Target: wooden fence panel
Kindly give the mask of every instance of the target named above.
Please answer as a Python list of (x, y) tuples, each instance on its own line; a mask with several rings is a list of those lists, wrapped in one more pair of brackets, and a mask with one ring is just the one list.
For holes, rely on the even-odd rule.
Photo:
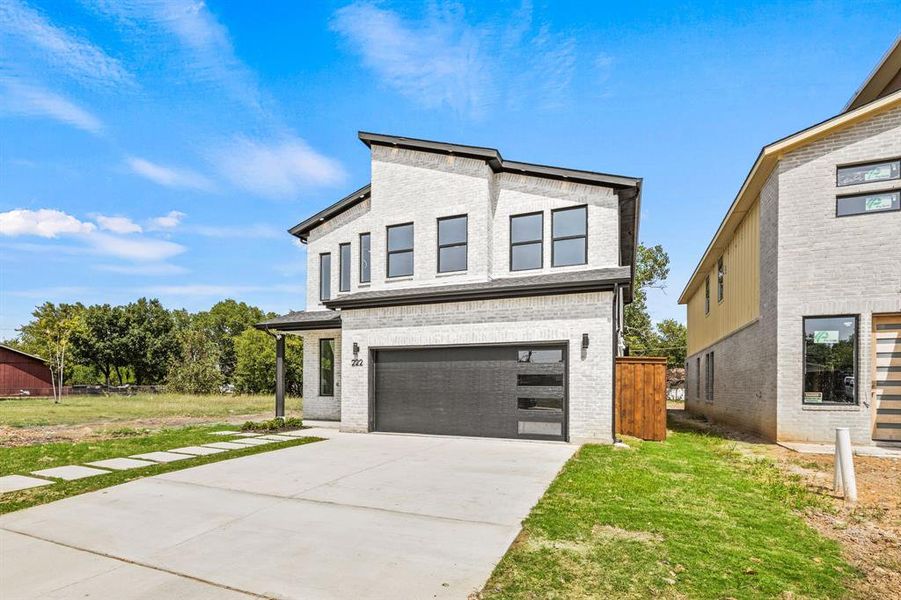
[(615, 421), (617, 433), (640, 438), (646, 440), (661, 441), (666, 439), (666, 357), (617, 357), (616, 362), (616, 408)]

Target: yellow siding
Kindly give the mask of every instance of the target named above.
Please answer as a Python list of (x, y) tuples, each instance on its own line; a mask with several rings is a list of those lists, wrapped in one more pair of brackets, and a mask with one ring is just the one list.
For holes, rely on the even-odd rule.
[[(722, 255), (725, 269), (723, 302), (718, 302), (716, 265), (707, 274), (702, 274), (701, 284), (689, 300), (687, 306), (687, 335), (688, 355), (693, 354), (721, 339), (757, 318), (759, 314), (759, 259), (760, 255), (759, 228), (759, 201), (755, 201), (748, 211), (728, 242)], [(705, 315), (705, 293), (704, 276), (710, 276), (710, 313)]]

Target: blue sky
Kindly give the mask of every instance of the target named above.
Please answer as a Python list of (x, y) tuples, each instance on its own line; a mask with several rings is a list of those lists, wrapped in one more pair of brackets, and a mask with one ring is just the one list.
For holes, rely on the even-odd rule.
[(654, 318), (685, 318), (675, 300), (762, 145), (837, 113), (898, 35), (897, 2), (540, 3), (262, 2), (163, 0), (83, 0), (67, 2), (0, 0), (0, 338), (11, 337), (36, 305), (46, 300), (123, 303), (143, 295), (158, 297), (168, 306), (200, 310), (225, 297), (233, 297), (279, 312), (304, 308), (305, 254), (284, 230), (368, 181), (368, 153), (355, 134), (362, 130), (495, 147), (510, 159), (644, 177), (641, 240), (664, 245), (673, 262), (667, 290), (650, 295)]

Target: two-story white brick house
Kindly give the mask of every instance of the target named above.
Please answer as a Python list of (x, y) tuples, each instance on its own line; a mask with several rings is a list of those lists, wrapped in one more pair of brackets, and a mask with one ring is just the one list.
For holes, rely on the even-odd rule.
[(641, 185), (641, 179), (509, 161), (493, 149), (366, 133), (359, 136), (371, 152), (371, 182), (289, 230), (308, 246), (307, 309), (257, 325), (275, 335), (301, 335), (304, 340), (304, 418), (339, 420), (342, 431), (374, 431), (610, 442), (612, 438), (614, 357), (619, 353), (623, 304), (631, 301)]
[(901, 37), (846, 106), (837, 116), (764, 147), (679, 300), (688, 307), (688, 359), (686, 367), (686, 409), (755, 431), (775, 440), (828, 442), (835, 439), (835, 427), (849, 427), (855, 444), (901, 441)]

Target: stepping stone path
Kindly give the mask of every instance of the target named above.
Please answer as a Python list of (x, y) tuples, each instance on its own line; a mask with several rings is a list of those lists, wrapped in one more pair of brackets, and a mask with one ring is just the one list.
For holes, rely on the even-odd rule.
[(157, 463), (144, 460), (139, 460), (131, 458), (112, 458), (114, 459), (109, 459), (86, 463), (87, 465), (97, 467), (114, 470), (115, 471), (132, 469), (155, 465)]
[(225, 449), (213, 448), (198, 446), (191, 446), (179, 448), (169, 450), (169, 452), (192, 455), (193, 456), (203, 456), (225, 452)]
[(76, 465), (69, 465), (67, 466), (55, 467), (32, 472), (33, 475), (37, 475), (45, 477), (50, 477), (62, 479), (68, 481), (76, 480), (97, 475), (107, 474), (111, 471)]
[(8, 492), (12, 492), (47, 485), (51, 485), (55, 482), (21, 475), (8, 475), (0, 477), (0, 494)]
[(208, 444), (204, 444), (203, 447), (210, 448), (214, 448), (226, 450), (243, 449), (247, 448), (248, 445), (228, 441), (226, 442), (216, 442)]
[(242, 438), (233, 440), (233, 442), (237, 444), (241, 444), (247, 446), (254, 446), (275, 443), (271, 440), (262, 439), (258, 438)]
[(243, 437), (247, 438), (260, 436), (261, 434), (260, 433), (250, 432), (233, 432), (233, 436), (234, 435), (238, 437)]
[(284, 435), (279, 434), (268, 435), (262, 436), (256, 439), (269, 440), (276, 442), (292, 441), (298, 438)]
[(222, 430), (220, 431), (210, 432), (210, 435), (228, 436), (232, 436), (236, 435), (237, 432), (230, 430)]
[(185, 460), (191, 458), (189, 455), (163, 451), (157, 451), (155, 452), (150, 452), (131, 456), (131, 458), (143, 459), (160, 463), (165, 463), (174, 462), (180, 460)]

